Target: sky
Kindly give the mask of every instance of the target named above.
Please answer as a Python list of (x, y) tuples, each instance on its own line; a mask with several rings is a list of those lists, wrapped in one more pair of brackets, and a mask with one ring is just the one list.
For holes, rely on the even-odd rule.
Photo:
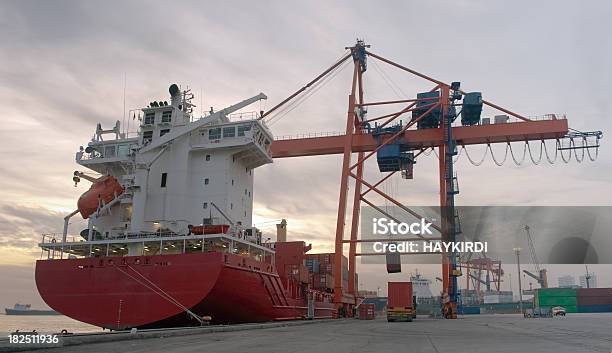
[[(167, 88), (172, 82), (193, 89), (197, 110), (220, 109), (263, 91), (269, 99), (249, 110), (269, 109), (328, 67), (359, 37), (371, 45), (371, 51), (446, 82), (461, 81), (463, 89), (483, 92), (483, 97), (529, 117), (550, 113), (567, 114), (571, 128), (609, 132), (612, 41), (609, 21), (612, 5), (606, 2), (514, 1), (511, 7), (501, 1), (387, 1), (383, 3), (363, 1), (176, 2), (132, 1), (4, 1), (0, 2), (0, 101), (3, 125), (0, 131), (0, 275), (3, 280), (0, 306), (24, 300), (43, 307), (33, 282), (33, 266), (41, 251), (36, 246), (42, 232), (61, 232), (63, 215), (72, 211), (86, 186), (73, 187), (74, 153), (89, 141), (99, 121), (105, 128), (124, 118), (124, 96), (126, 110), (141, 108), (153, 100), (168, 100)], [(612, 148), (604, 136), (597, 162), (497, 166), (489, 159), (477, 168), (463, 158), (456, 163), (460, 186), (459, 205), (538, 205), (611, 206)], [(255, 172), (255, 220), (271, 233), (274, 219), (288, 219), (289, 239), (310, 241), (316, 251), (331, 251), (335, 230), (341, 163), (339, 155), (276, 160)], [(270, 127), (275, 136), (344, 130), (351, 72), (346, 67), (312, 97)], [(366, 100), (410, 98), (432, 86), (371, 59), (364, 80)], [(414, 180), (392, 179), (382, 188), (408, 205), (434, 205), (438, 200), (436, 161), (434, 156), (419, 158)], [(399, 279), (417, 268), (405, 268), (404, 274), (388, 277), (380, 265), (359, 266), (360, 284), (369, 289), (383, 287), (388, 278)], [(609, 266), (594, 266), (600, 285), (612, 286)], [(551, 279), (563, 274), (583, 274), (582, 266), (550, 268)], [(418, 269), (433, 279), (440, 268), (425, 264)], [(373, 163), (366, 168), (366, 178), (381, 177)], [(468, 148), (474, 156), (481, 156), (485, 149), (479, 146)]]

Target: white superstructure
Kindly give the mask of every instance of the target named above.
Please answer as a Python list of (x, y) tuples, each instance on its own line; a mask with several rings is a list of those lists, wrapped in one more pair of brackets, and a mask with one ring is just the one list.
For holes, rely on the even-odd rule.
[(412, 283), (413, 289), (413, 295), (417, 297), (417, 299), (429, 298), (433, 297), (430, 287), (431, 281), (423, 276), (417, 271), (409, 277)]
[[(273, 161), (269, 151), (274, 137), (261, 120), (253, 119), (232, 121), (229, 114), (267, 97), (263, 93), (222, 110), (192, 121), (190, 92), (181, 90), (174, 84), (170, 88), (171, 102), (154, 102), (141, 110), (140, 127), (137, 137), (128, 137), (121, 133), (119, 122), (112, 130), (103, 130), (99, 124), (94, 137), (87, 147), (77, 153), (77, 163), (101, 174), (115, 176), (125, 190), (112, 201), (100, 205), (97, 211), (89, 217), (89, 234), (99, 234), (104, 239), (130, 234), (158, 232), (189, 233), (189, 225), (216, 224), (227, 224), (246, 229), (252, 226), (254, 168)], [(110, 134), (114, 139), (106, 139)]]

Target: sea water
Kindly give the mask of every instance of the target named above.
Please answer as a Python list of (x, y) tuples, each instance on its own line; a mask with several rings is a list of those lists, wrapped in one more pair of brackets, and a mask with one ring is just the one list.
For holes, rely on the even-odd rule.
[(10, 315), (0, 314), (0, 337), (6, 337), (8, 334), (17, 330), (22, 331), (30, 331), (35, 330), (39, 333), (58, 333), (65, 329), (69, 332), (76, 333), (88, 333), (93, 332), (98, 333), (103, 332), (100, 327), (94, 326), (74, 320), (66, 316), (60, 315)]

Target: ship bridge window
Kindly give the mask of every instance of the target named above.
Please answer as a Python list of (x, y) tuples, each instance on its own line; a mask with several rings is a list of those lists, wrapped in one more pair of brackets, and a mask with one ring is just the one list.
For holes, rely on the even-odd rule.
[(221, 128), (211, 128), (213, 129), (209, 129), (209, 140), (217, 140), (221, 138)]
[(160, 137), (161, 137), (166, 134), (170, 132), (170, 129), (163, 129), (161, 130), (160, 131)]
[(204, 184), (207, 185), (209, 184), (209, 178), (205, 178), (204, 180)]
[(167, 181), (167, 173), (162, 173), (161, 178), (161, 187), (164, 188), (166, 187)]
[(171, 110), (167, 110), (162, 112), (161, 122), (163, 123), (167, 123), (171, 122), (172, 111)]
[(106, 146), (104, 150), (103, 158), (108, 158), (115, 157), (116, 153), (116, 146)]
[(236, 133), (235, 127), (233, 126), (229, 127), (224, 127), (223, 130), (223, 137), (226, 138), (231, 137), (235, 137)]
[(144, 123), (146, 125), (150, 125), (154, 124), (155, 118), (155, 112), (147, 112), (146, 114), (145, 112)]
[(151, 142), (153, 138), (153, 131), (144, 131), (143, 134), (143, 144), (146, 144)]
[(123, 144), (118, 146), (117, 155), (123, 157), (128, 156), (130, 147), (128, 144)]
[(238, 126), (238, 136), (245, 136), (245, 132), (250, 130), (251, 129), (250, 125), (241, 125), (243, 126)]
[(205, 161), (210, 161), (211, 159), (211, 155), (209, 154), (208, 153), (205, 157)]

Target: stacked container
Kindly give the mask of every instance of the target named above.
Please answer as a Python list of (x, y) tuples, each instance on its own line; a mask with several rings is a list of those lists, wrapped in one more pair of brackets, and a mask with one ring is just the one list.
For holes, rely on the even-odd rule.
[(371, 303), (365, 304), (367, 303), (363, 303), (359, 305), (359, 319), (364, 320), (374, 320), (375, 318), (375, 304)]
[[(310, 284), (313, 289), (322, 291), (333, 292), (335, 280), (333, 273), (335, 260), (335, 253), (323, 253), (321, 254), (305, 254), (305, 264), (310, 272)], [(342, 258), (342, 273), (343, 279), (342, 284), (344, 289), (348, 288), (348, 259), (344, 255)]]
[(305, 264), (308, 269), (310, 273), (314, 274), (318, 274), (320, 271), (320, 263), (318, 259), (306, 258), (305, 263)]
[(285, 265), (285, 277), (292, 280), (296, 282), (307, 283), (309, 282), (309, 270), (303, 265), (289, 264), (291, 265)]
[(581, 313), (608, 312), (612, 312), (612, 288), (581, 288), (577, 290), (577, 311)]
[(542, 288), (537, 290), (534, 299), (535, 308), (549, 309), (556, 306), (561, 306), (565, 308), (568, 313), (577, 313), (577, 290), (574, 288)]

